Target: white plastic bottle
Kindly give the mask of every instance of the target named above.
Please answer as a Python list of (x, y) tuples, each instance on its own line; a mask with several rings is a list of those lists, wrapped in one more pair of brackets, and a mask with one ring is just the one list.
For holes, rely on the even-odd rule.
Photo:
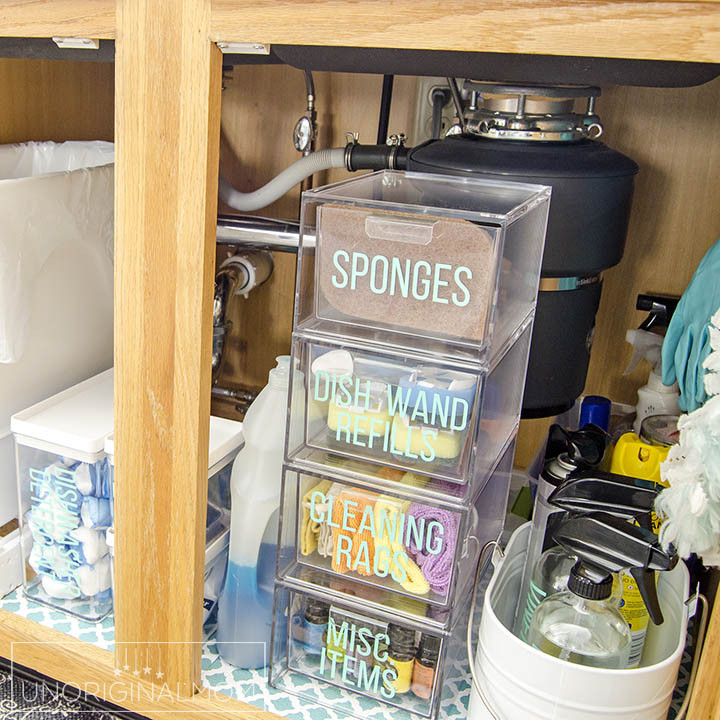
[(634, 349), (633, 356), (624, 374), (631, 372), (642, 358), (646, 359), (651, 366), (651, 370), (647, 384), (638, 389), (638, 401), (636, 407), (636, 419), (634, 425), (635, 434), (639, 434), (642, 421), (645, 417), (652, 415), (679, 415), (680, 411), (678, 403), (679, 393), (677, 383), (667, 386), (663, 384), (660, 372), (661, 362), (661, 353), (663, 337), (651, 332), (643, 330), (628, 330), (626, 334), (626, 341), (633, 345)]
[(268, 383), (259, 394), (246, 413), (243, 428), (245, 444), (233, 463), (231, 486), (232, 508), (228, 567), (224, 585), (218, 603), (217, 643), (219, 652), (226, 661), (240, 668), (258, 668), (268, 665), (272, 624), (273, 588), (276, 558), (282, 467), (287, 418), (290, 356), (276, 357), (277, 366), (270, 371)]
[(647, 384), (638, 389), (638, 401), (636, 407), (636, 419), (634, 425), (635, 433), (639, 434), (643, 418), (653, 415), (679, 415), (681, 411), (678, 403), (679, 395), (676, 382), (671, 386), (664, 385), (659, 374), (654, 369), (650, 374)]

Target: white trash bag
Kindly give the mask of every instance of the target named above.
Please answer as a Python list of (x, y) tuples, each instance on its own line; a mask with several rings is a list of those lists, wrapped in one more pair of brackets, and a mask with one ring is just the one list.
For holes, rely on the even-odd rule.
[(113, 144), (106, 142), (34, 142), (0, 147), (0, 526), (17, 515), (15, 459), (10, 425), (10, 415), (113, 366)]
[(0, 146), (0, 363), (13, 363), (20, 360), (24, 352), (29, 330), (33, 290), (40, 271), (52, 253), (66, 243), (83, 244), (93, 253), (100, 248), (112, 268), (113, 230), (113, 143), (97, 141), (56, 143), (48, 142)]

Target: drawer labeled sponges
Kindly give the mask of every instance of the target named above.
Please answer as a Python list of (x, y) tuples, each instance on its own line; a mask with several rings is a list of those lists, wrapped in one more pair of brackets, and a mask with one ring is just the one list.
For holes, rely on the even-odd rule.
[(306, 459), (313, 449), (374, 462), (399, 471), (408, 471), (458, 483), (467, 483), (477, 474), (476, 463), (487, 472), (512, 434), (519, 417), (523, 389), (517, 378), (524, 372), (530, 336), (528, 323), (520, 328), (518, 338), (487, 372), (456, 363), (452, 365), (405, 353), (394, 352), (378, 353), (370, 349), (345, 343), (309, 339), (301, 335), (294, 336), (290, 426), (287, 455), (290, 462)]
[(302, 219), (295, 329), (325, 335), (343, 334), (363, 342), (413, 349), (435, 356), (487, 363), (534, 308), (551, 190), (543, 186), (414, 173), (383, 171), (303, 193)]

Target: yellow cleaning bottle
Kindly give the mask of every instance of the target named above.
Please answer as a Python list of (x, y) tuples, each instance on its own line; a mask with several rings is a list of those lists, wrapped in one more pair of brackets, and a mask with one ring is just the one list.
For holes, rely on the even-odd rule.
[[(669, 450), (673, 443), (678, 416), (657, 415), (646, 417), (642, 422), (639, 436), (634, 433), (626, 433), (619, 438), (612, 455), (610, 472), (637, 478), (662, 486), (660, 465), (666, 458)], [(619, 580), (622, 584), (622, 592), (619, 610), (631, 629), (632, 639), (629, 667), (637, 667), (641, 661), (649, 620), (649, 614), (634, 578), (628, 572), (620, 573)], [(657, 534), (661, 523), (655, 513), (651, 513), (652, 531)]]

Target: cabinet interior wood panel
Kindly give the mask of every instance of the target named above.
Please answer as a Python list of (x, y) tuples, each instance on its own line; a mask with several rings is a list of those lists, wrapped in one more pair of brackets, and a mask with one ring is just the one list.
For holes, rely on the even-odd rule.
[[(301, 157), (292, 144), (292, 128), (305, 109), (306, 93), (303, 72), (284, 66), (235, 67), (231, 74), (226, 73), (222, 107), (221, 172), (242, 192), (256, 189)], [(274, 255), (275, 269), (269, 280), (245, 298), (237, 297), (229, 310), (233, 326), (227, 341), (227, 358), (219, 380), (220, 385), (231, 387), (243, 386), (258, 389), (265, 385), (269, 369), (274, 366), (275, 356), (289, 353), (295, 287), (296, 255), (277, 251)], [(374, 143), (376, 139), (382, 81), (382, 76), (321, 73), (314, 73), (318, 114), (318, 148), (344, 146), (346, 132), (358, 132), (362, 143)], [(388, 132), (399, 132), (409, 127), (412, 117), (415, 79), (406, 77), (396, 77)], [(253, 214), (298, 220), (300, 191), (299, 185), (272, 205)], [(341, 180), (351, 175), (345, 169), (338, 169), (316, 174), (315, 185)], [(213, 413), (236, 417), (233, 403), (213, 399)], [(225, 259), (227, 251), (219, 246), (218, 259)]]
[(68, 37), (111, 38), (115, 37), (115, 0), (109, 0), (38, 0), (3, 0), (0, 4), (0, 36), (9, 37)]
[(0, 59), (0, 121), (0, 143), (50, 140), (57, 141), (72, 140), (114, 140), (114, 68), (112, 63), (79, 62), (18, 59)]
[(361, 0), (351, 3), (310, 0), (254, 0), (249, 5), (243, 0), (213, 0), (212, 37), (217, 40), (240, 40), (268, 43), (303, 44), (332, 44), (349, 46), (471, 50), (565, 55), (718, 61), (718, 15), (716, 4), (703, 2), (621, 2), (605, 1), (574, 3), (561, 0), (487, 0), (483, 3), (461, 0), (450, 7), (434, 0), (417, 0), (410, 5), (388, 4), (379, 0)]

